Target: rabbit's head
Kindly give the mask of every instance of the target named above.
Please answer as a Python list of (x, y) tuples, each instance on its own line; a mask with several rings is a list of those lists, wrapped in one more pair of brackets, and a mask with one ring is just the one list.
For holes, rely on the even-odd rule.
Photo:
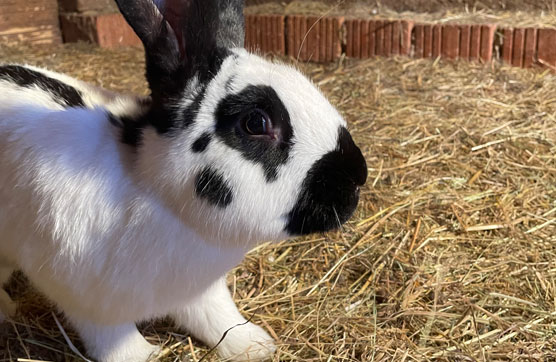
[(118, 0), (119, 8), (143, 42), (146, 51), (147, 77), (152, 93), (152, 106), (142, 121), (124, 122), (123, 137), (127, 142), (137, 144), (138, 164), (143, 180), (184, 223), (206, 238), (222, 245), (244, 245), (249, 247), (262, 240), (277, 240), (290, 236), (324, 231), (337, 227), (349, 218), (357, 205), (360, 186), (365, 183), (367, 172), (365, 160), (347, 130), (344, 119), (311, 82), (292, 67), (268, 61), (243, 49), (243, 8), (241, 0), (170, 0), (153, 2), (149, 0)]

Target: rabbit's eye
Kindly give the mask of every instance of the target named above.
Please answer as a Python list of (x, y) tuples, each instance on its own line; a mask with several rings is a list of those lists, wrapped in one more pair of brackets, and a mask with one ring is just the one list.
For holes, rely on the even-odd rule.
[(241, 121), (243, 129), (245, 130), (245, 132), (251, 135), (272, 135), (272, 126), (268, 115), (263, 110), (259, 109), (255, 109), (244, 115), (242, 121)]

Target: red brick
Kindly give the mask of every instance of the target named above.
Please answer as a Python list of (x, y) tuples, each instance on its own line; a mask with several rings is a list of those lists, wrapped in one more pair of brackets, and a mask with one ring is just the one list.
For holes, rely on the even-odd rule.
[(263, 54), (267, 52), (268, 50), (266, 34), (266, 29), (265, 31), (266, 23), (264, 17), (258, 15), (257, 19), (257, 23), (256, 27), (258, 44), (260, 49)]
[(257, 52), (261, 52), (262, 51), (261, 46), (261, 40), (259, 36), (259, 31), (260, 33), (259, 26), (259, 18), (258, 16), (254, 16), (251, 21), (251, 25), (252, 27), (251, 31), (252, 37), (253, 47)]
[(267, 39), (268, 50), (266, 51), (270, 52), (274, 53), (274, 52), (277, 47), (275, 33), (275, 28), (274, 30), (275, 24), (274, 18), (271, 14), (265, 17), (267, 21), (266, 28), (266, 32), (265, 36)]
[(64, 43), (70, 43), (80, 41), (95, 43), (98, 43), (95, 16), (85, 16), (77, 14), (64, 14), (60, 16), (60, 22)]
[(392, 25), (392, 45), (391, 54), (393, 55), (397, 55), (400, 53), (401, 41), (401, 21), (394, 21)]
[(442, 43), (442, 26), (438, 25), (434, 25), (433, 28), (433, 37), (432, 56), (435, 58), (440, 56), (441, 55)]
[(539, 29), (538, 34), (538, 41), (537, 56), (540, 63), (546, 66), (556, 67), (556, 29)]
[(385, 55), (384, 50), (384, 22), (378, 19), (375, 23), (375, 36), (376, 46), (375, 53), (377, 56), (381, 56)]
[(419, 24), (415, 26), (415, 57), (419, 58), (423, 58), (424, 56), (424, 26)]
[(471, 30), (471, 26), (469, 25), (461, 25), (460, 28), (460, 35), (459, 58), (462, 59), (469, 60), (470, 48)]
[[(0, 0), (0, 43), (8, 45), (26, 44), (33, 45), (60, 44), (62, 41), (62, 35), (60, 29), (60, 22), (58, 8), (58, 2), (55, 0)], [(1, 51), (0, 53), (0, 62), (3, 61)]]
[(318, 62), (322, 61), (321, 56), (321, 36), (322, 19), (318, 19), (314, 24), (312, 31), (314, 34), (314, 43), (315, 41), (314, 50), (314, 57), (313, 61)]
[(354, 20), (350, 19), (346, 21), (345, 30), (346, 28), (346, 56), (351, 57), (353, 57), (354, 52), (353, 47), (353, 39), (354, 33), (353, 28)]
[(414, 26), (414, 22), (412, 21), (405, 21), (405, 20), (401, 22), (401, 24), (402, 32), (400, 36), (401, 36), (400, 45), (400, 54), (402, 55), (409, 56), (411, 51), (411, 41), (412, 31)]
[(265, 17), (266, 19), (266, 23), (265, 36), (267, 39), (267, 52), (275, 53), (274, 52), (276, 47), (277, 47), (276, 43), (274, 25), (274, 19), (272, 15), (269, 15)]
[(442, 30), (442, 56), (451, 59), (455, 59), (459, 56), (459, 52), (460, 32), (459, 26), (453, 25), (445, 25)]
[(469, 60), (478, 60), (480, 55), (481, 41), (481, 26), (479, 25), (473, 25), (471, 29), (470, 49), (469, 56)]
[(259, 24), (259, 16), (254, 16), (251, 20), (251, 30), (250, 28), (253, 50), (258, 52), (262, 52), (260, 34), (259, 36), (260, 31)]
[(368, 58), (369, 56), (369, 21), (365, 20), (361, 20), (360, 27), (360, 40), (361, 44), (360, 57), (363, 58)]
[(320, 28), (319, 36), (320, 34), (319, 45), (319, 58), (321, 62), (327, 61), (326, 51), (327, 47), (327, 32), (328, 34), (326, 20), (327, 19), (323, 18), (320, 21), (320, 25), (319, 30)]
[(293, 16), (288, 16), (286, 21), (291, 24), (291, 32), (288, 33), (288, 38), (292, 39), (291, 40), (291, 47), (290, 45), (287, 50), (287, 54), (293, 58), (297, 60), (300, 53), (300, 45), (301, 43), (299, 38), (300, 34), (300, 17), (292, 15)]
[(127, 23), (121, 14), (114, 13), (114, 14), (94, 14), (89, 15), (73, 14), (64, 14), (61, 18), (65, 42), (73, 42), (81, 40), (97, 43), (100, 47), (113, 48), (123, 46), (136, 46), (141, 45), (141, 42)]
[(266, 28), (268, 23), (265, 18), (264, 16), (260, 16), (256, 19), (258, 20), (257, 25), (258, 38), (260, 46), (260, 48), (263, 54), (267, 53), (269, 48)]
[(481, 61), (486, 62), (484, 63), (491, 61), (492, 59), (494, 44), (494, 36), (496, 29), (496, 25), (491, 24), (487, 25), (483, 25), (481, 28), (481, 44), (480, 57)]
[(507, 28), (503, 30), (503, 39), (502, 58), (505, 63), (510, 64), (512, 63), (513, 37), (513, 29)]
[(277, 51), (278, 54), (284, 55), (286, 54), (285, 35), (286, 34), (285, 29), (285, 16), (281, 15), (276, 16), (276, 26), (277, 40), (278, 44)]
[(334, 17), (333, 20), (333, 42), (332, 40), (333, 45), (332, 50), (333, 48), (333, 56), (332, 60), (335, 60), (341, 57), (342, 53), (342, 41), (340, 36), (341, 34), (341, 30), (343, 26), (344, 22), (344, 17)]
[(97, 20), (97, 26), (99, 33), (99, 46), (111, 48), (122, 46), (134, 46), (141, 45), (141, 42), (133, 30), (119, 13), (111, 15), (100, 16)]
[(536, 60), (537, 42), (537, 29), (533, 28), (527, 28), (525, 34), (524, 58), (524, 67), (531, 67)]
[(427, 58), (431, 57), (432, 55), (433, 41), (433, 29), (432, 25), (425, 25), (424, 28), (424, 51), (423, 56)]
[[(342, 50), (342, 45), (340, 36), (342, 27), (344, 23), (344, 17), (328, 17), (324, 18), (300, 16), (291, 15), (286, 18), (286, 22), (288, 30), (288, 44), (287, 55), (301, 61), (305, 61), (324, 62), (336, 60), (341, 56)], [(350, 27), (348, 22), (347, 27)]]
[(368, 23), (369, 34), (368, 55), (370, 57), (374, 57), (376, 54), (376, 22), (372, 20)]
[(512, 65), (520, 67), (524, 66), (523, 65), (524, 53), (525, 31), (524, 29), (514, 29), (513, 49), (512, 56)]
[(358, 19), (354, 19), (356, 20), (353, 20), (353, 55), (354, 58), (360, 58), (361, 56), (361, 32), (360, 30), (362, 21)]
[(276, 53), (278, 48), (279, 48), (278, 41), (279, 36), (278, 21), (277, 16), (273, 15), (269, 15), (268, 18), (267, 36), (269, 39), (269, 51), (272, 53)]
[(259, 34), (259, 30), (258, 26), (259, 24), (259, 20), (258, 16), (254, 16), (251, 21), (251, 27), (252, 25), (251, 34), (254, 49), (256, 49), (256, 51), (261, 51), (261, 41), (262, 40), (258, 39)]
[(393, 22), (389, 21), (385, 23), (384, 28), (384, 36), (383, 55), (388, 56), (390, 56), (392, 52), (392, 38)]
[(299, 16), (299, 22), (300, 26), (298, 35), (299, 43), (300, 54), (298, 57), (299, 61), (300, 60), (306, 61), (309, 57), (308, 38), (308, 31), (307, 33), (308, 28), (306, 18), (305, 16)]
[(307, 40), (306, 40), (308, 48), (307, 51), (307, 57), (303, 60), (318, 62), (319, 60), (318, 43), (318, 39), (319, 27), (318, 18), (312, 17), (306, 17), (307, 29)]
[(285, 19), (286, 23), (287, 33), (288, 34), (287, 38), (287, 42), (286, 46), (285, 53), (291, 56), (295, 53), (294, 49), (296, 44), (295, 41), (295, 20), (294, 16), (289, 16)]
[(326, 17), (328, 18), (325, 18), (326, 30), (326, 43), (325, 47), (326, 53), (325, 60), (329, 62), (333, 60), (333, 51), (334, 29), (334, 19), (330, 18)]
[(292, 58), (297, 59), (300, 52), (300, 41), (299, 37), (301, 24), (299, 16), (287, 16), (287, 22), (291, 22), (292, 33), (288, 33), (288, 38), (292, 38), (292, 46), (287, 48), (287, 55), (291, 56)]
[(312, 61), (318, 62), (322, 62), (321, 55), (322, 33), (321, 27), (323, 27), (323, 23), (322, 18), (315, 20), (315, 25), (312, 31), (314, 32), (315, 45), (314, 52), (314, 60)]
[(283, 55), (285, 54), (285, 17), (282, 15), (271, 15), (272, 26), (271, 28), (272, 30), (271, 36), (273, 40), (272, 45), (273, 43), (273, 50), (272, 48), (273, 53)]
[(271, 28), (272, 22), (271, 24), (270, 16), (266, 15), (262, 15), (264, 16), (261, 16), (261, 28), (263, 40), (265, 44), (264, 54), (269, 53), (272, 49), (273, 46), (272, 43), (273, 40), (270, 34)]
[(245, 35), (244, 44), (245, 48), (251, 50), (253, 46), (253, 43), (251, 35), (251, 31), (252, 27), (251, 22), (252, 16), (247, 15), (249, 16), (245, 16)]
[(93, 0), (95, 1), (87, 0), (59, 0), (58, 3), (59, 3), (60, 11), (68, 13), (71, 12), (77, 12), (82, 13), (88, 11), (100, 11), (104, 13), (117, 13), (118, 9), (115, 2), (112, 0)]

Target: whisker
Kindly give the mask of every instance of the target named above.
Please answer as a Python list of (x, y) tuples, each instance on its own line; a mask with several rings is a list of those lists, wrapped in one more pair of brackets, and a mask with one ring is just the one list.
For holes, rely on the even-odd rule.
[(337, 213), (337, 211), (334, 206), (332, 208), (334, 212), (334, 216), (335, 215), (339, 230), (340, 228), (343, 233), (344, 231), (344, 229), (342, 224)]

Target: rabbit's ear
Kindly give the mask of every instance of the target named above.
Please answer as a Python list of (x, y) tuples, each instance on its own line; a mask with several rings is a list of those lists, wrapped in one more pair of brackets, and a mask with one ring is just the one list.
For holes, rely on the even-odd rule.
[(179, 24), (175, 24), (176, 16), (174, 15), (177, 10), (171, 6), (179, 1), (168, 1), (156, 0), (156, 3), (151, 0), (116, 0), (117, 5), (126, 20), (141, 40), (145, 48), (147, 59), (147, 67), (157, 67), (168, 72), (174, 71), (179, 65), (178, 61), (182, 55), (180, 47), (183, 47), (183, 39)]
[(217, 35), (217, 45), (225, 48), (244, 47), (244, 16), (243, 14), (244, 0), (218, 0), (219, 11), (219, 23)]
[(172, 93), (183, 86), (183, 82), (196, 75), (201, 78), (216, 73), (227, 48), (242, 46), (244, 34), (243, 27), (243, 0), (116, 0), (120, 10), (128, 22), (142, 41), (145, 47), (147, 67), (147, 77), (155, 98), (160, 94)]

